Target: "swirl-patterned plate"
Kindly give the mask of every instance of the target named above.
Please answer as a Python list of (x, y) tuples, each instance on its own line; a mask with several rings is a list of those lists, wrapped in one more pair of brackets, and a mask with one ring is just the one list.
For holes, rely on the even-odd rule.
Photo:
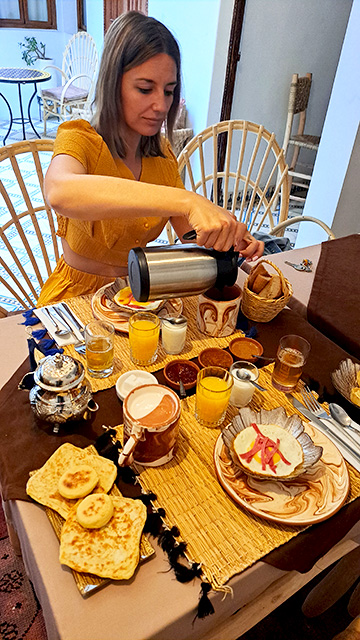
[[(104, 293), (104, 290), (110, 285), (103, 285), (93, 296), (91, 301), (92, 311), (95, 317), (99, 320), (103, 320), (111, 322), (117, 331), (124, 333), (129, 333), (129, 328), (128, 322), (130, 315), (134, 314), (134, 309), (128, 311), (124, 309), (115, 310), (113, 304)], [(156, 311), (153, 312), (160, 317), (163, 317), (167, 315), (181, 315), (183, 308), (183, 303), (181, 298), (172, 298), (164, 301), (163, 305)]]
[(323, 447), (322, 457), (306, 472), (290, 481), (284, 482), (277, 480), (259, 480), (247, 475), (234, 465), (228, 454), (221, 433), (215, 444), (214, 457), (216, 472), (220, 483), (224, 489), (235, 502), (255, 515), (268, 520), (293, 526), (311, 525), (325, 520), (330, 517), (340, 509), (346, 500), (349, 489), (349, 474), (344, 460), (338, 449), (323, 433), (306, 423), (304, 428), (316, 445)]

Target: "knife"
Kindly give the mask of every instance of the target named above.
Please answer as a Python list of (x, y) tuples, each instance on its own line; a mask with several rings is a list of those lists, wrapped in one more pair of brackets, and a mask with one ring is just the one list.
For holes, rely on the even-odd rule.
[(316, 415), (306, 408), (303, 404), (293, 397), (292, 402), (295, 408), (299, 411), (306, 417), (326, 432), (332, 440), (336, 441), (339, 445), (348, 451), (349, 453), (359, 459), (359, 452), (355, 451), (352, 447), (339, 436), (332, 431), (326, 424), (323, 420), (319, 419)]
[(71, 310), (66, 303), (62, 302), (57, 305), (57, 307), (61, 312), (73, 326), (80, 334), (82, 340), (84, 340), (84, 326), (75, 316)]
[(75, 325), (73, 321), (69, 321), (69, 316), (64, 312), (62, 308), (60, 308), (60, 304), (55, 305), (57, 306), (53, 306), (53, 310), (57, 317), (61, 319), (62, 323), (65, 324), (68, 329), (75, 340), (77, 345), (84, 342), (84, 338)]

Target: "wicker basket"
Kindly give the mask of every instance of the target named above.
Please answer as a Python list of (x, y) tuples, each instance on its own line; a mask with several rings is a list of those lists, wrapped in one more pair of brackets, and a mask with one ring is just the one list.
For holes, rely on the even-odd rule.
[(269, 260), (264, 259), (251, 270), (250, 275), (253, 277), (260, 264), (269, 264), (278, 273), (281, 279), (282, 289), (284, 293), (280, 298), (272, 299), (267, 299), (263, 298), (251, 291), (248, 287), (249, 276), (244, 284), (241, 303), (241, 309), (243, 313), (248, 319), (259, 322), (266, 322), (270, 321), (285, 307), (293, 292), (291, 284), (283, 275), (280, 269)]

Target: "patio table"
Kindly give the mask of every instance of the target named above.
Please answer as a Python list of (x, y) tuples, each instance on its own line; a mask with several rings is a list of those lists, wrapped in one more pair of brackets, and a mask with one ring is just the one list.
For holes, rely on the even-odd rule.
[[(10, 118), (9, 128), (3, 140), (3, 144), (4, 146), (14, 123), (19, 123), (22, 125), (23, 139), (26, 139), (25, 128), (25, 124), (29, 123), (37, 137), (40, 138), (40, 136), (36, 130), (32, 122), (30, 110), (32, 102), (37, 92), (37, 83), (45, 82), (51, 78), (51, 74), (49, 72), (26, 68), (16, 68), (0, 67), (0, 83), (13, 84), (17, 84), (18, 88), (18, 95), (21, 118), (14, 118), (10, 103), (0, 91), (0, 95), (8, 106)], [(29, 100), (27, 110), (28, 116), (27, 120), (24, 116), (23, 103), (22, 104), (21, 86), (25, 84), (34, 84), (34, 91)]]

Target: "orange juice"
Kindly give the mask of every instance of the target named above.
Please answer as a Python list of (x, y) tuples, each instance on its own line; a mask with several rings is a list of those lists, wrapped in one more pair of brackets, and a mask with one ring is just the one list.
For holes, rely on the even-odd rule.
[(153, 314), (140, 312), (130, 317), (129, 324), (130, 356), (133, 362), (137, 364), (150, 364), (156, 360), (160, 328), (160, 322), (158, 317)]
[[(217, 367), (210, 368), (209, 375), (204, 374), (206, 368), (199, 372), (196, 393), (196, 417), (200, 423), (209, 426), (216, 426), (222, 423), (224, 419), (226, 410), (228, 405), (233, 383), (233, 379), (229, 372)], [(221, 372), (218, 376), (214, 370), (214, 375), (211, 375), (211, 369), (217, 369)]]

